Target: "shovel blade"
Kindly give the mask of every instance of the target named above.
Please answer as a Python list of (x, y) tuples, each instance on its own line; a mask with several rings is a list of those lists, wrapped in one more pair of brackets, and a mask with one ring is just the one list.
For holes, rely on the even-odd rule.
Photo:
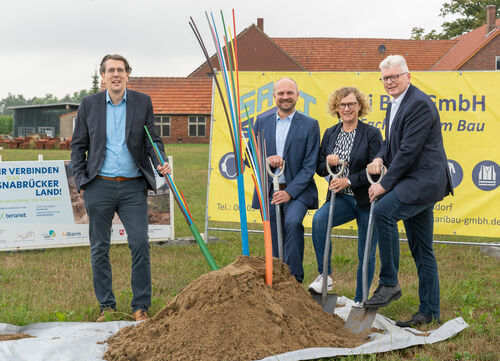
[(363, 333), (370, 330), (373, 324), (378, 309), (376, 308), (352, 307), (347, 320), (344, 326), (344, 328), (355, 334)]
[(326, 300), (324, 304), (322, 302), (322, 295), (321, 293), (311, 292), (311, 295), (314, 301), (315, 301), (322, 307), (325, 312), (333, 314), (335, 310), (336, 305), (338, 296), (337, 294), (327, 294)]

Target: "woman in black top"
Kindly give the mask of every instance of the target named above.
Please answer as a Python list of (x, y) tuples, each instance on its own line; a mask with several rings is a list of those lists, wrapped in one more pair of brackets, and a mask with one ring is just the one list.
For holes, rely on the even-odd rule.
[[(339, 178), (329, 180), (329, 189), (326, 202), (314, 215), (313, 222), (312, 237), (317, 259), (319, 276), (309, 287), (310, 290), (321, 293), (322, 284), (323, 260), (326, 232), (331, 232), (331, 229), (327, 230), (330, 199), (330, 190), (334, 190), (336, 197), (334, 209), (333, 227), (341, 225), (356, 219), (358, 227), (358, 257), (357, 284), (354, 302), (362, 303), (362, 267), (369, 215), (369, 204), (368, 193), (369, 184), (366, 174), (366, 167), (373, 159), (382, 145), (382, 138), (380, 130), (359, 120), (359, 118), (367, 114), (370, 109), (367, 97), (354, 87), (341, 87), (331, 94), (328, 106), (330, 114), (339, 118), (339, 123), (327, 129), (323, 136), (319, 153), (317, 169), (317, 174), (324, 177), (329, 175), (326, 166), (327, 160), (334, 174), (339, 171), (338, 163), (339, 159), (346, 160), (346, 165), (343, 175)], [(370, 285), (374, 274), (377, 240), (374, 236), (370, 251), (368, 275), (368, 285)], [(332, 288), (330, 252), (328, 260), (328, 291)]]

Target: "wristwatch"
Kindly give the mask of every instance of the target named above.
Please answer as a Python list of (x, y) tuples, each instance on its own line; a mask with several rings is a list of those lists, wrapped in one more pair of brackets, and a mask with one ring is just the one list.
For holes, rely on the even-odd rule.
[(350, 187), (351, 185), (351, 180), (350, 182), (349, 178), (347, 178), (348, 184)]

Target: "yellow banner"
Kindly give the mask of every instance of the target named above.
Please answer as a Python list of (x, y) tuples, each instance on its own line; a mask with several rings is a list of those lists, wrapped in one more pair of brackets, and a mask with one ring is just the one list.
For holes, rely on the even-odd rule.
[[(435, 206), (435, 234), (500, 237), (500, 166), (500, 147), (495, 140), (500, 134), (500, 72), (413, 72), (412, 83), (428, 94), (435, 103), (440, 113), (444, 142), (455, 189), (455, 196), (448, 196)], [(284, 76), (292, 77), (298, 83), (300, 94), (296, 109), (318, 120), (322, 133), (339, 121), (327, 113), (327, 104), (330, 93), (341, 86), (356, 86), (369, 97), (373, 111), (361, 120), (379, 128), (384, 135), (383, 121), (388, 103), (390, 99), (379, 80), (380, 73), (366, 73), (241, 72), (239, 76), (242, 117), (246, 125), (245, 104), (248, 110), (252, 125), (254, 117), (275, 107), (272, 94), (274, 82)], [(218, 92), (215, 89), (212, 128), (211, 167), (208, 214), (210, 221), (239, 222), (239, 209), (235, 166), (231, 139), (226, 118)], [(246, 169), (244, 173), (248, 223), (261, 222), (259, 211), (251, 209), (253, 186), (250, 169)], [(327, 190), (327, 181), (315, 175), (321, 205), (325, 201)], [(304, 220), (305, 227), (311, 227), (314, 211), (309, 211)], [(339, 228), (356, 229), (355, 221)]]

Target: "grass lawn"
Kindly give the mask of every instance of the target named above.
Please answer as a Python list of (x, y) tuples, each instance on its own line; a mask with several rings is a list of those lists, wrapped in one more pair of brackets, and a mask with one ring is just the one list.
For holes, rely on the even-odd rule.
[[(500, 360), (500, 293), (499, 260), (486, 256), (476, 246), (434, 245), (440, 273), (442, 319), (446, 321), (461, 315), (470, 327), (450, 340), (432, 345), (422, 346), (376, 355), (334, 358), (336, 360), (400, 360), (404, 359), (421, 360)], [(72, 248), (10, 253), (0, 253), (0, 322), (21, 325), (38, 322), (57, 321), (92, 321), (97, 318), (99, 310), (93, 291), (89, 247)], [(173, 297), (194, 279), (210, 270), (197, 245), (181, 246), (167, 246), (151, 245), (153, 297), (150, 313), (155, 314)], [(200, 231), (204, 229), (208, 148), (207, 144), (187, 145), (166, 145), (166, 154), (174, 156), (175, 182), (185, 195), (194, 221)], [(401, 244), (400, 282), (404, 297), (379, 311), (392, 319), (406, 319), (416, 312), (418, 305), (418, 286), (415, 266), (406, 242)], [(340, 294), (353, 298), (357, 263), (356, 241), (334, 237), (333, 244), (334, 289)], [(119, 312), (130, 313), (129, 303), (131, 299), (130, 276), (130, 255), (127, 245), (112, 246), (111, 254), (114, 288)], [(240, 238), (237, 233), (211, 231), (210, 235), (222, 240), (207, 246), (220, 268), (230, 263), (241, 253)], [(46, 160), (69, 159), (70, 151), (0, 150), (2, 160), (37, 160), (37, 153), (43, 153)], [(306, 238), (304, 266), (306, 274), (305, 286), (317, 276), (315, 259), (311, 238)], [(250, 255), (264, 255), (263, 238), (260, 234), (250, 234)], [(176, 208), (175, 231), (177, 236), (187, 236), (191, 234), (180, 212)], [(444, 236), (437, 239), (490, 242), (499, 240)]]

